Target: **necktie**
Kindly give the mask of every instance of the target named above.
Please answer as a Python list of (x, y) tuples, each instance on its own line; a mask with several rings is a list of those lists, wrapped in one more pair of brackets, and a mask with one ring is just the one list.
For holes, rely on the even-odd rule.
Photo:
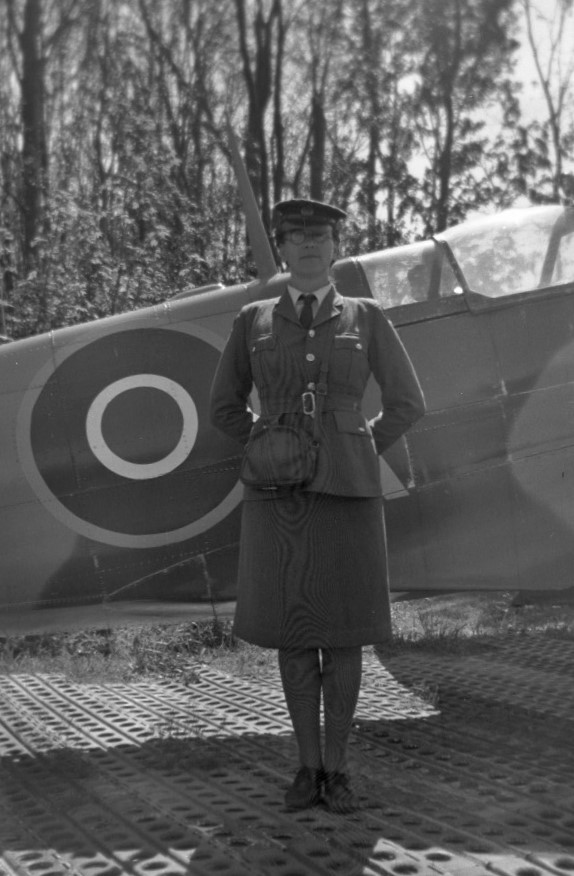
[(301, 325), (306, 329), (310, 328), (313, 318), (313, 304), (317, 297), (313, 294), (308, 294), (306, 295), (300, 295), (298, 300), (303, 302), (303, 306), (299, 317)]

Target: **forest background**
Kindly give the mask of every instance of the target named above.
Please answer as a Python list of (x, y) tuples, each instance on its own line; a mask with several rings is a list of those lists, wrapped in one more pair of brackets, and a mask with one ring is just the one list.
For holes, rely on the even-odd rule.
[(574, 135), (572, 0), (153, 0), (0, 0), (0, 297), (5, 302), (3, 330), (15, 338), (155, 303), (200, 284), (241, 282), (253, 276), (243, 215), (228, 150), (227, 123), (239, 134), (248, 170), (267, 228), (272, 202), (291, 196), (333, 201), (350, 212), (343, 244), (347, 255), (376, 250), (424, 238), (477, 212), (526, 203), (564, 200), (573, 193)]

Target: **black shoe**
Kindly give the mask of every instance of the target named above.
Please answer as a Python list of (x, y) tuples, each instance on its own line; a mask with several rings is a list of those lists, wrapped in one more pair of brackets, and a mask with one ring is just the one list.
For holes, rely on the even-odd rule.
[(288, 810), (301, 810), (312, 807), (319, 802), (321, 795), (321, 787), (323, 774), (322, 770), (302, 766), (298, 771), (292, 785), (288, 790), (285, 796), (285, 803)]
[(358, 808), (359, 804), (350, 786), (350, 780), (347, 774), (339, 772), (326, 773), (325, 780), (323, 798), (326, 805), (333, 812), (341, 814), (347, 814), (353, 812)]

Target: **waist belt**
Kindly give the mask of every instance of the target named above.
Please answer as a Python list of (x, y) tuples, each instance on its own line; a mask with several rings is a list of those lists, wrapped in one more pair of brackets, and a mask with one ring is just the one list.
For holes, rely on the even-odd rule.
[[(261, 415), (266, 418), (288, 413), (301, 413), (311, 415), (315, 412), (314, 390), (308, 390), (300, 395), (281, 399), (275, 398), (269, 401), (261, 399)], [(362, 404), (355, 396), (328, 394), (323, 397), (321, 411), (360, 410)]]

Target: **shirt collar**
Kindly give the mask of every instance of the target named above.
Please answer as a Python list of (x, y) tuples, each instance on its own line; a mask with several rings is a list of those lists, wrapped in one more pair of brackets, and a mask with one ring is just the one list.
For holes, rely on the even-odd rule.
[(326, 296), (333, 286), (330, 283), (310, 293), (305, 293), (288, 284), (287, 288), (294, 305), (296, 309), (301, 307), (301, 304), (298, 300), (300, 295), (305, 294), (314, 294), (317, 300), (314, 306), (316, 308), (315, 312), (321, 305)]

